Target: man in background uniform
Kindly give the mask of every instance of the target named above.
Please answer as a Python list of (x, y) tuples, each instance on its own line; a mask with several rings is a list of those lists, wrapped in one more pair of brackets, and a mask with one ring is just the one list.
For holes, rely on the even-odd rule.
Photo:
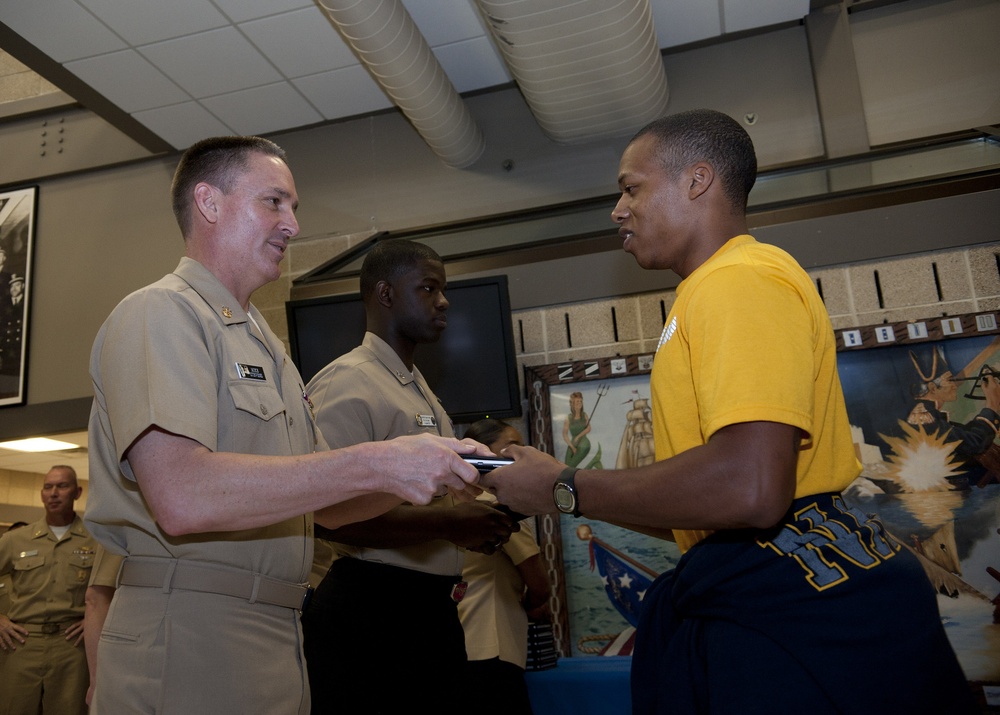
[[(333, 542), (337, 556), (303, 616), (305, 650), (313, 698), (313, 713), (351, 713), (452, 712), (467, 705), (463, 692), (466, 651), (457, 603), (465, 593), (462, 578), (465, 548), (494, 553), (517, 527), (507, 515), (482, 503), (456, 503), (452, 495), (443, 495), (427, 505), (403, 504), (373, 519), (352, 523), (326, 534)], [(453, 438), (451, 420), (414, 363), (416, 345), (436, 341), (446, 326), (445, 268), (438, 254), (424, 244), (394, 238), (377, 244), (367, 255), (361, 268), (360, 289), (365, 306), (367, 330), (362, 345), (321, 369), (308, 385), (319, 429), (331, 447), (342, 448), (362, 443), (381, 443), (399, 436), (424, 433)], [(386, 673), (392, 673), (391, 684), (386, 685)]]
[(0, 711), (6, 715), (70, 715), (86, 713), (87, 665), (82, 643), (85, 590), (89, 581), (97, 544), (74, 511), (74, 503), (82, 494), (73, 467), (56, 465), (47, 472), (41, 493), (46, 516), (35, 523), (6, 533), (0, 539), (0, 575), (10, 575), (12, 587), (9, 611), (0, 615)]

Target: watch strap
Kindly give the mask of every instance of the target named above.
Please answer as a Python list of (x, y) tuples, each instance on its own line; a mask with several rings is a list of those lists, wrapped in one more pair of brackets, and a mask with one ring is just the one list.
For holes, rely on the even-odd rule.
[(574, 508), (571, 516), (578, 518), (583, 515), (580, 510), (580, 503), (578, 491), (575, 485), (575, 476), (579, 469), (575, 467), (566, 467), (560, 473), (557, 478), (556, 483), (561, 483), (568, 486), (574, 498)]

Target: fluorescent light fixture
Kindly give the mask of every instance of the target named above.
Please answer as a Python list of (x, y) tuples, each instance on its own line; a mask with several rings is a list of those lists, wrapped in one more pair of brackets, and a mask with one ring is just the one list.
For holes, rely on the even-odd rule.
[(25, 452), (44, 452), (77, 449), (80, 445), (62, 441), (46, 438), (29, 438), (18, 440), (0, 442), (0, 448)]

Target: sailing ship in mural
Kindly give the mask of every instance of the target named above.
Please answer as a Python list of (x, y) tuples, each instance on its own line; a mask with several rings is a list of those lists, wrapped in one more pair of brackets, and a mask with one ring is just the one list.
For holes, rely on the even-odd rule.
[(641, 397), (638, 390), (633, 390), (631, 399), (625, 403), (630, 405), (625, 416), (626, 421), (616, 462), (616, 468), (621, 469), (647, 465), (655, 462), (655, 457), (650, 402), (648, 398)]

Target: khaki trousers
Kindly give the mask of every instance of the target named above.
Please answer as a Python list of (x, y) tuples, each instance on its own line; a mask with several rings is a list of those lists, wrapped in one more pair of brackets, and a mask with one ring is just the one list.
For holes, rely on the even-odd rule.
[(26, 642), (14, 651), (0, 651), (0, 715), (86, 715), (87, 711), (85, 700), (89, 679), (86, 657), (83, 645), (76, 646), (66, 639), (65, 628), (50, 634), (35, 632), (36, 628), (29, 628), (32, 632), (25, 638)]

